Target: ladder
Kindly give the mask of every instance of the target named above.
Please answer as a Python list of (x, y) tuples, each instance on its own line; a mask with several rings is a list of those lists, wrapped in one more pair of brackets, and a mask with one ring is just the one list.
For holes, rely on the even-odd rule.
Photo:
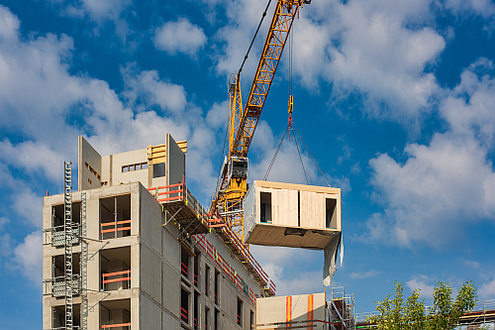
[[(84, 240), (80, 240), (81, 244), (81, 261), (80, 265), (81, 283), (81, 295), (82, 299), (81, 304), (81, 330), (88, 330), (87, 320), (88, 316), (88, 309), (87, 286), (87, 273), (88, 251), (88, 242)], [(81, 237), (87, 237), (86, 216), (86, 192), (82, 190), (81, 195)]]
[(73, 234), (72, 211), (72, 162), (64, 162), (64, 251), (65, 273), (64, 281), (65, 283), (65, 328), (68, 330), (73, 330), (73, 271), (72, 248)]

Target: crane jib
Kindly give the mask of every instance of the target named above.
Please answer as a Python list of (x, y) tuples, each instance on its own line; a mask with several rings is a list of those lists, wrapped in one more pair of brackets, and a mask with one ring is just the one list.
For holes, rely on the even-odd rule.
[(247, 100), (240, 123), (237, 127), (231, 153), (233, 155), (246, 156), (269, 91), (283, 51), (291, 29), (293, 21), (302, 3), (299, 1), (287, 1), (279, 0), (274, 14), (255, 75)]

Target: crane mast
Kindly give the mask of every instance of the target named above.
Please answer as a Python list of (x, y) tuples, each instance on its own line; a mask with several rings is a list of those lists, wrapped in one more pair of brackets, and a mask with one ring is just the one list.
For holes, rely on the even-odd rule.
[[(240, 72), (232, 75), (229, 87), (229, 105), (230, 109), (228, 130), (229, 150), (223, 164), (216, 192), (213, 199), (211, 210), (216, 211), (223, 216), (231, 230), (243, 241), (243, 224), (244, 216), (242, 203), (247, 190), (248, 159), (247, 154), (276, 71), (292, 26), (294, 19), (299, 12), (299, 8), (303, 6), (303, 0), (278, 0), (277, 4), (250, 89), (244, 108), (242, 102), (240, 80)], [(305, 5), (311, 2), (306, 0)]]

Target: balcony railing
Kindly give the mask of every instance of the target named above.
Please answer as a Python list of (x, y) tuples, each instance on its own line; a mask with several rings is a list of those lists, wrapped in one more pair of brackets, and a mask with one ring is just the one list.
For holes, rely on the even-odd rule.
[(117, 232), (122, 231), (131, 230), (131, 226), (126, 226), (122, 227), (122, 225), (130, 224), (132, 220), (123, 220), (114, 222), (116, 221), (101, 223), (101, 232), (102, 236), (107, 233), (115, 233), (115, 237)]
[(119, 324), (113, 324), (101, 325), (101, 329), (112, 329), (114, 328), (131, 329), (131, 323), (123, 323)]
[(108, 288), (107, 284), (120, 282), (127, 283), (127, 288), (130, 288), (131, 275), (131, 271), (129, 270), (125, 270), (123, 271), (119, 271), (110, 273), (106, 273), (102, 274), (102, 279), (103, 289), (104, 291), (108, 290)]

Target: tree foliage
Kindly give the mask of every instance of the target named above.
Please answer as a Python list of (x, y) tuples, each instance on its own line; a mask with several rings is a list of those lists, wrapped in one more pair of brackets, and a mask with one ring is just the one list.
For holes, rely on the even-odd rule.
[(391, 294), (387, 295), (382, 302), (376, 301), (376, 308), (379, 314), (368, 318), (369, 322), (376, 323), (378, 329), (383, 330), (447, 330), (454, 329), (460, 318), (465, 312), (471, 310), (475, 305), (477, 301), (477, 295), (475, 285), (470, 281), (466, 281), (459, 290), (455, 300), (452, 296), (452, 290), (449, 283), (438, 282), (433, 293), (433, 307), (427, 308), (423, 299), (420, 298), (420, 289), (414, 290), (410, 296), (404, 302), (403, 293), (403, 283), (395, 282), (395, 294), (392, 298)]

